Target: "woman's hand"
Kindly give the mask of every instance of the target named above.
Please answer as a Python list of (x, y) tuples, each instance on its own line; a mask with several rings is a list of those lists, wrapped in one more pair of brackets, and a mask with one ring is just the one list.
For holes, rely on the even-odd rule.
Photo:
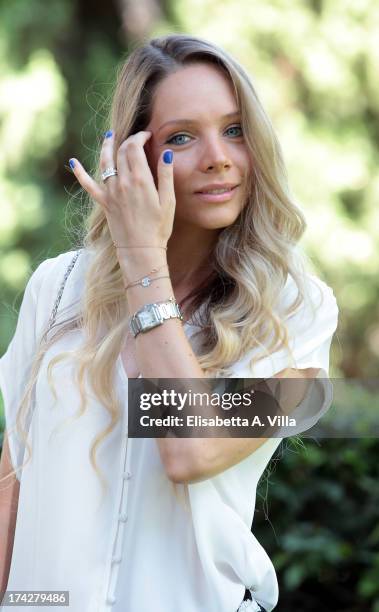
[[(176, 202), (175, 197), (173, 174), (173, 163), (165, 163), (163, 159), (164, 151), (157, 162), (158, 191), (155, 186), (154, 179), (149, 166), (143, 146), (151, 136), (150, 131), (141, 131), (128, 137), (120, 146), (117, 152), (116, 163), (114, 157), (114, 133), (107, 132), (102, 147), (100, 158), (100, 167), (102, 172), (107, 168), (117, 167), (118, 175), (109, 177), (103, 184), (98, 184), (85, 170), (76, 158), (70, 159), (70, 164), (78, 181), (91, 197), (103, 207), (112, 238), (117, 245), (128, 246), (138, 245), (166, 246), (172, 232)], [(123, 257), (129, 251), (123, 249)]]

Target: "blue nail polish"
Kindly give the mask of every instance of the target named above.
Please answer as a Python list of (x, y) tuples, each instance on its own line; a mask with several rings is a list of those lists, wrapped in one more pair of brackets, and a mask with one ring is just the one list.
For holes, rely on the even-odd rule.
[(171, 164), (173, 159), (173, 152), (170, 150), (168, 150), (164, 152), (163, 159), (164, 163), (169, 164)]
[(109, 130), (105, 132), (104, 136), (105, 138), (109, 138), (111, 137), (113, 133), (112, 130)]
[(74, 170), (75, 165), (75, 161), (72, 159), (69, 160), (69, 164), (72, 170), (73, 168)]

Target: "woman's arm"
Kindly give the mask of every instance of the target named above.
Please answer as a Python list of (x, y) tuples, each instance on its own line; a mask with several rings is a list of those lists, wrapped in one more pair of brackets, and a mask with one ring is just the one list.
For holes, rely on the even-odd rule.
[[(266, 442), (269, 438), (264, 437), (256, 438), (219, 438), (173, 438), (157, 439), (160, 452), (168, 477), (174, 482), (191, 484), (211, 478), (235, 465), (250, 455)], [(307, 379), (316, 377), (314, 369), (308, 368), (302, 370), (286, 369), (270, 378), (286, 378)], [(307, 392), (307, 384), (303, 388), (304, 393), (299, 393), (300, 385), (292, 385), (291, 390), (295, 395), (291, 398), (287, 398), (287, 415), (302, 401)], [(288, 409), (291, 402), (291, 410)]]
[[(0, 483), (0, 592), (4, 592), (7, 586), (12, 556), (17, 515), (20, 484), (16, 476), (14, 474)], [(0, 463), (0, 480), (13, 471), (6, 431), (4, 431), (4, 440)]]

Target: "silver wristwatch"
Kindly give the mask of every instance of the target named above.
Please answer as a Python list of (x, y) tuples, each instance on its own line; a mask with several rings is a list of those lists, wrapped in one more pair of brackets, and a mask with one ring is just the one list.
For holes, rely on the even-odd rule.
[(135, 338), (140, 332), (146, 332), (159, 325), (163, 324), (164, 320), (172, 318), (178, 318), (183, 322), (183, 315), (175, 298), (171, 297), (168, 301), (146, 304), (135, 313), (131, 318), (129, 324), (130, 331)]

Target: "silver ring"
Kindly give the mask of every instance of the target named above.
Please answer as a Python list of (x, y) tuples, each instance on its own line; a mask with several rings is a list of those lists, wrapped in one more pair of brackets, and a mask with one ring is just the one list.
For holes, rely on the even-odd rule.
[(116, 176), (118, 173), (116, 168), (114, 167), (107, 167), (103, 173), (102, 171), (101, 177), (104, 183), (106, 180), (106, 179), (112, 176)]

